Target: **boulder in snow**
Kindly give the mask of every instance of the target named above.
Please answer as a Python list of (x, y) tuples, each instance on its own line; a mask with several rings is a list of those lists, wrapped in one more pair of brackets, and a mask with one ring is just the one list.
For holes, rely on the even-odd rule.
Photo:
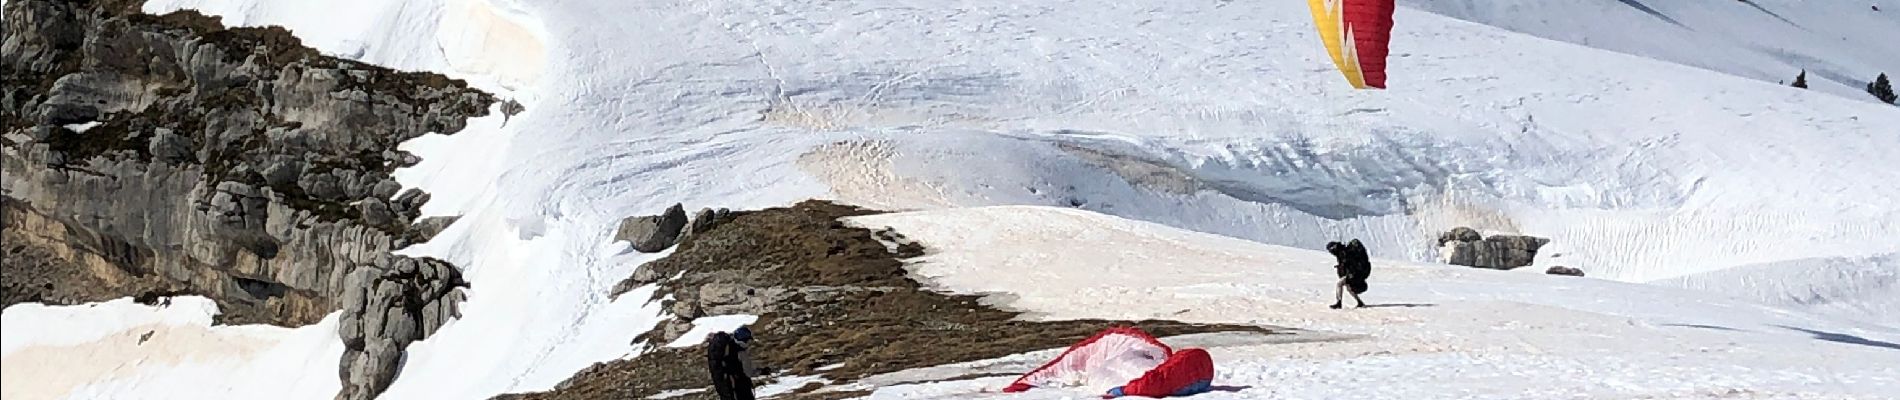
[(1441, 246), (1448, 242), (1458, 241), (1467, 242), (1482, 240), (1483, 236), (1476, 230), (1468, 227), (1457, 227), (1441, 235), (1438, 242)]
[(1555, 275), (1574, 276), (1581, 277), (1585, 275), (1582, 270), (1575, 268), (1563, 266), (1554, 266), (1546, 270), (1547, 274)]
[(1519, 235), (1493, 235), (1485, 238), (1475, 230), (1467, 227), (1458, 227), (1440, 236), (1439, 241), (1442, 261), (1451, 264), (1496, 269), (1509, 269), (1532, 265), (1537, 249), (1548, 243), (1549, 239)]
[(630, 217), (622, 221), (614, 239), (629, 241), (635, 250), (646, 253), (658, 252), (672, 246), (678, 239), (688, 220), (681, 204), (675, 204), (667, 209), (663, 214), (656, 216), (648, 216)]

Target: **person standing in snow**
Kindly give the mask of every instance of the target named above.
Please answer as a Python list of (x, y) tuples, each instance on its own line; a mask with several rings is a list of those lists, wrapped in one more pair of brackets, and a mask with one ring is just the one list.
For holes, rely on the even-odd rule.
[(1340, 279), (1336, 284), (1336, 302), (1329, 307), (1335, 309), (1341, 309), (1343, 305), (1343, 298), (1345, 293), (1350, 293), (1359, 307), (1366, 306), (1358, 295), (1367, 291), (1368, 285), (1366, 280), (1369, 275), (1371, 268), (1367, 251), (1362, 243), (1356, 238), (1347, 243), (1331, 242), (1326, 245), (1327, 251), (1335, 256), (1337, 261), (1336, 272)]
[[(716, 332), (709, 335), (706, 341), (707, 357), (707, 366), (716, 394), (723, 400), (754, 400), (753, 383), (745, 365), (745, 349), (735, 335), (724, 332)], [(750, 331), (743, 328), (746, 339), (750, 340)]]

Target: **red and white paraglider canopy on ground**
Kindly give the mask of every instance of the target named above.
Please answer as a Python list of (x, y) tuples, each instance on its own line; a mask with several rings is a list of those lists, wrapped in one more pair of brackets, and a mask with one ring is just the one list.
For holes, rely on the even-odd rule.
[(1096, 393), (1122, 392), (1125, 387), (1128, 395), (1162, 396), (1198, 393), (1207, 390), (1213, 374), (1212, 361), (1202, 349), (1191, 349), (1178, 353), (1145, 331), (1131, 327), (1115, 327), (1103, 331), (1073, 345), (1054, 359), (1022, 376), (1002, 391), (1007, 392), (1020, 392), (1035, 388), (1059, 387), (1080, 389)]

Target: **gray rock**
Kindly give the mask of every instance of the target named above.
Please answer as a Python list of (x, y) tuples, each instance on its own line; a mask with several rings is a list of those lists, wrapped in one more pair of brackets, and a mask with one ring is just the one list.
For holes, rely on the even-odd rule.
[(1584, 272), (1580, 269), (1563, 266), (1554, 266), (1547, 269), (1545, 273), (1552, 275), (1574, 276), (1579, 277), (1585, 276)]
[(460, 216), (435, 216), (420, 219), (408, 229), (420, 240), (417, 241), (426, 241), (434, 237), (458, 220)]
[(62, 125), (88, 122), (97, 120), (100, 114), (99, 108), (86, 104), (42, 104), (40, 111), (40, 119), (42, 124), (49, 125)]
[(704, 208), (693, 214), (689, 223), (680, 235), (682, 239), (693, 236), (694, 234), (708, 230), (713, 222), (714, 212), (709, 208)]
[(402, 257), (394, 257), (384, 266), (363, 266), (346, 280), (351, 286), (344, 297), (347, 302), (361, 301), (361, 308), (346, 302), (338, 333), (345, 343), (344, 364), (340, 364), (340, 375), (345, 378), (345, 389), (338, 398), (366, 399), (381, 391), (393, 380), (403, 351), (409, 343), (426, 337), (455, 316), (453, 310), (462, 299), (459, 288), (465, 286), (457, 270), (437, 260)]
[(319, 172), (315, 173), (307, 173), (298, 179), (298, 186), (304, 190), (305, 194), (316, 200), (332, 201), (342, 199), (345, 195), (338, 177), (326, 172)]
[(728, 305), (741, 303), (754, 294), (752, 289), (742, 285), (727, 283), (712, 283), (699, 286), (698, 291), (699, 302), (703, 305)]
[(364, 223), (373, 226), (385, 226), (394, 223), (396, 219), (396, 215), (390, 208), (388, 204), (377, 198), (369, 198), (361, 201), (358, 206)]
[(412, 167), (419, 164), (422, 160), (420, 157), (408, 152), (398, 152), (395, 160), (395, 167), (402, 168)]
[(384, 319), (386, 323), (382, 337), (388, 339), (400, 342), (405, 341), (413, 341), (420, 338), (422, 320), (424, 316), (403, 308), (392, 308), (385, 311), (388, 315)]
[(690, 223), (683, 231), (680, 236), (682, 242), (687, 238), (697, 234), (707, 232), (720, 223), (730, 218), (728, 210), (723, 208), (716, 211), (709, 208), (703, 208), (695, 214)]
[(675, 301), (669, 310), (677, 317), (689, 320), (701, 317), (705, 314), (703, 309), (696, 301)]
[(685, 335), (692, 328), (691, 322), (674, 319), (663, 322), (661, 327), (663, 340), (669, 342), (680, 337)]
[(675, 204), (659, 216), (644, 216), (627, 218), (622, 221), (615, 237), (616, 240), (629, 241), (635, 250), (647, 253), (657, 252), (673, 246), (688, 221), (681, 204)]
[(644, 285), (656, 283), (666, 278), (656, 268), (636, 268), (631, 277), (632, 282), (640, 285)]
[(1448, 242), (1456, 241), (1467, 242), (1482, 240), (1483, 236), (1476, 230), (1468, 227), (1458, 227), (1441, 235), (1438, 240), (1439, 245), (1443, 245)]
[(504, 123), (510, 118), (526, 110), (522, 104), (511, 98), (512, 99), (507, 99), (502, 102), (500, 111), (504, 114)]
[(344, 357), (350, 360), (341, 372), (344, 384), (336, 399), (341, 400), (370, 400), (387, 388), (393, 381), (402, 353), (400, 345), (390, 341), (374, 341), (363, 351), (354, 354), (346, 352)]
[(798, 291), (775, 287), (758, 288), (729, 283), (712, 283), (699, 286), (697, 293), (691, 296), (683, 296), (682, 299), (696, 302), (697, 306), (704, 314), (715, 315), (740, 314), (763, 315), (773, 311), (773, 305), (798, 295)]
[(332, 175), (336, 176), (338, 185), (342, 190), (342, 199), (353, 199), (367, 197), (370, 192), (369, 183), (365, 182), (365, 178), (361, 172), (351, 169), (338, 169), (332, 171)]
[[(389, 254), (407, 239), (399, 228), (411, 226), (427, 196), (419, 191), (399, 203), (384, 200), (401, 189), (390, 187), (389, 165), (414, 164), (415, 157), (395, 149), (396, 144), (431, 131), (451, 135), (464, 127), (468, 118), (485, 114), (495, 98), (440, 76), (403, 72), (322, 56), (311, 49), (298, 49), (286, 30), (271, 28), (215, 32), (215, 19), (182, 15), (132, 21), (118, 2), (7, 1), (0, 43), (0, 75), (10, 86), (0, 94), (0, 113), (33, 125), (1, 132), (0, 181), (8, 195), (55, 224), (74, 248), (110, 249), (106, 262), (122, 271), (135, 271), (219, 301), (225, 323), (311, 324), (338, 309), (345, 316), (336, 329), (348, 349), (340, 366), (347, 398), (372, 398), (394, 376), (402, 347), (455, 316), (464, 284), (453, 266)], [(135, 140), (90, 141), (76, 151), (51, 151), (50, 141), (65, 138), (59, 124), (98, 121)], [(361, 216), (342, 211), (356, 203)], [(269, 296), (253, 296), (261, 286)], [(373, 196), (376, 204), (358, 203)]]
[(372, 186), (371, 193), (372, 197), (380, 199), (390, 199), (397, 195), (402, 189), (401, 184), (392, 179), (385, 179)]
[(411, 188), (403, 191), (392, 200), (392, 208), (407, 218), (413, 219), (420, 215), (422, 206), (432, 197), (429, 194), (420, 190)]
[[(51, 138), (56, 134), (65, 134), (63, 127), (48, 125), (40, 125), (28, 130), (26, 137), (32, 141), (43, 142)], [(61, 132), (55, 132), (56, 130)]]
[(294, 185), (304, 169), (301, 161), (290, 157), (279, 157), (263, 168), (262, 175), (266, 184), (271, 186)]
[(1518, 235), (1496, 235), (1484, 237), (1474, 230), (1460, 227), (1440, 236), (1440, 254), (1442, 261), (1450, 264), (1495, 269), (1510, 269), (1531, 265), (1534, 261), (1538, 249), (1548, 243), (1548, 239)]
[(148, 141), (147, 150), (156, 160), (171, 163), (187, 163), (196, 161), (195, 153), (192, 149), (192, 144), (189, 138), (174, 133), (171, 129), (160, 128), (154, 130), (152, 137)]

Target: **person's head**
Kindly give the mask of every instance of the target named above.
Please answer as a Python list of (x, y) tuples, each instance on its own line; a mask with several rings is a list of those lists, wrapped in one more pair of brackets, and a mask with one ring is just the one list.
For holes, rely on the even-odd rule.
[(741, 326), (732, 332), (733, 338), (738, 341), (744, 343), (750, 342), (752, 338), (752, 333), (748, 326)]
[(1335, 242), (1329, 242), (1326, 246), (1327, 251), (1332, 254), (1336, 256), (1342, 255), (1346, 247), (1346, 246), (1338, 242), (1334, 241)]

